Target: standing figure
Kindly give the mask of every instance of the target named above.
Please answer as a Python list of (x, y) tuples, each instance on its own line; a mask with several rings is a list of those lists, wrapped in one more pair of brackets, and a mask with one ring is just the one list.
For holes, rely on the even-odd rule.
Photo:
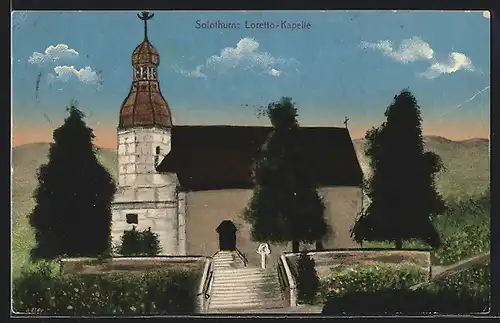
[(264, 269), (266, 268), (266, 258), (270, 253), (270, 249), (268, 244), (266, 243), (261, 243), (258, 248), (257, 251), (261, 256), (261, 268)]

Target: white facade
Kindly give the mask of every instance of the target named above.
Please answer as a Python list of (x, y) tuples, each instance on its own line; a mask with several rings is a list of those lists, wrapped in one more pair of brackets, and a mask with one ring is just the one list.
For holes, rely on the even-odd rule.
[(130, 230), (134, 226), (139, 230), (144, 230), (149, 228), (159, 236), (163, 255), (185, 255), (186, 250), (185, 243), (185, 210), (183, 193), (179, 193), (177, 189), (177, 175), (167, 173), (158, 173), (155, 168), (170, 151), (170, 144), (171, 134), (169, 130), (157, 128), (146, 128), (136, 127), (131, 129), (118, 131), (118, 185), (112, 209), (113, 218), (112, 231), (113, 244), (118, 245), (125, 230)]

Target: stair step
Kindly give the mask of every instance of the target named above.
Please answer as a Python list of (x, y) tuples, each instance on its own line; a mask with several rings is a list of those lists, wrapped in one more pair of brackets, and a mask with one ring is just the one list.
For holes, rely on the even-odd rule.
[(276, 276), (278, 275), (274, 272), (264, 271), (260, 269), (251, 268), (245, 267), (241, 267), (243, 268), (231, 268), (219, 269), (218, 272), (224, 275), (241, 275), (254, 274), (258, 274), (266, 276)]
[(239, 279), (241, 277), (255, 276), (272, 278), (277, 277), (277, 275), (267, 274), (260, 272), (241, 272), (238, 270), (233, 270), (222, 269), (218, 270), (213, 271), (217, 276), (224, 277), (230, 277), (235, 279)]
[(211, 301), (222, 301), (226, 302), (239, 301), (266, 300), (273, 299), (279, 300), (283, 300), (281, 294), (271, 293), (263, 293), (247, 292), (236, 295), (236, 294), (231, 295), (229, 294), (211, 294), (210, 297)]
[(267, 281), (261, 277), (257, 276), (253, 277), (249, 277), (238, 279), (237, 280), (226, 277), (214, 277), (214, 284), (229, 285), (240, 286), (244, 285), (263, 284), (269, 284), (271, 283)]
[(241, 306), (243, 303), (245, 307), (246, 306), (252, 304), (266, 304), (283, 303), (283, 302), (282, 298), (260, 298), (252, 297), (254, 298), (244, 299), (211, 299), (209, 305), (209, 307), (214, 307), (224, 305), (236, 305)]
[(213, 293), (210, 296), (211, 300), (215, 301), (218, 300), (223, 300), (225, 301), (230, 300), (234, 300), (249, 301), (255, 299), (255, 300), (276, 299), (283, 299), (281, 293), (273, 292), (244, 292), (237, 295), (233, 294)]
[(278, 301), (271, 301), (273, 302), (265, 301), (254, 302), (240, 303), (242, 302), (237, 303), (233, 303), (215, 304), (210, 303), (209, 307), (209, 311), (215, 309), (232, 309), (255, 308), (260, 308), (264, 309), (273, 308), (280, 308), (284, 307), (284, 304), (282, 300)]
[(234, 294), (236, 291), (241, 292), (246, 290), (251, 291), (264, 291), (262, 292), (271, 291), (281, 291), (281, 287), (278, 285), (256, 284), (252, 284), (244, 285), (240, 284), (237, 284), (233, 285), (218, 285), (212, 288), (212, 294), (216, 292), (219, 292), (230, 293), (232, 290)]

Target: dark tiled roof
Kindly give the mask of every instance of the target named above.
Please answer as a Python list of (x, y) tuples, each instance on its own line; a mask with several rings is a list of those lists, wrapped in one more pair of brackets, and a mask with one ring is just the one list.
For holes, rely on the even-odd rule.
[[(182, 189), (189, 191), (217, 189), (246, 188), (253, 188), (251, 171), (254, 160), (272, 128), (268, 127), (211, 126), (174, 126), (172, 130), (171, 151), (158, 166), (157, 170), (161, 172), (172, 172), (177, 173)], [(308, 162), (318, 183), (321, 187), (334, 186), (360, 186), (362, 181), (362, 174), (350, 135), (347, 129), (343, 128), (323, 127), (302, 127), (301, 131), (305, 144), (306, 153), (310, 157)]]
[(164, 128), (170, 128), (172, 125), (171, 111), (167, 102), (161, 94), (159, 83), (155, 81), (142, 81), (140, 82), (133, 82), (129, 94), (123, 103), (120, 111), (119, 128), (122, 129), (140, 126), (158, 126)]

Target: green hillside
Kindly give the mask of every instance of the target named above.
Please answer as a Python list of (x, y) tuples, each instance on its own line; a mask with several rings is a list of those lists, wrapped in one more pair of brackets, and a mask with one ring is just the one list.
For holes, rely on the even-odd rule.
[[(437, 185), (438, 191), (446, 198), (460, 199), (470, 196), (476, 196), (485, 192), (489, 185), (490, 181), (490, 172), (489, 141), (486, 139), (475, 139), (460, 141), (452, 141), (442, 137), (434, 136), (427, 136), (424, 138), (426, 149), (437, 154), (442, 158), (445, 168), (438, 176)], [(365, 174), (369, 176), (370, 172), (369, 160), (364, 155), (364, 139), (354, 140), (354, 145), (362, 168)]]
[[(485, 139), (479, 139), (463, 141), (452, 141), (439, 137), (425, 137), (427, 148), (441, 156), (447, 169), (439, 175), (438, 186), (439, 191), (447, 198), (462, 198), (467, 196), (480, 194), (485, 191), (489, 184), (490, 173), (489, 168), (489, 142)], [(27, 217), (34, 205), (32, 194), (37, 185), (36, 172), (40, 165), (47, 162), (47, 156), (49, 144), (45, 143), (37, 143), (14, 147), (12, 151), (12, 213), (13, 229), (12, 244), (14, 273), (18, 272), (21, 266), (28, 261), (28, 252), (31, 248), (33, 243), (33, 235)], [(117, 159), (116, 151), (109, 149), (98, 149), (98, 157), (102, 164), (116, 177)], [(368, 162), (363, 153), (363, 140), (355, 140), (354, 144), (364, 171), (369, 172)]]

